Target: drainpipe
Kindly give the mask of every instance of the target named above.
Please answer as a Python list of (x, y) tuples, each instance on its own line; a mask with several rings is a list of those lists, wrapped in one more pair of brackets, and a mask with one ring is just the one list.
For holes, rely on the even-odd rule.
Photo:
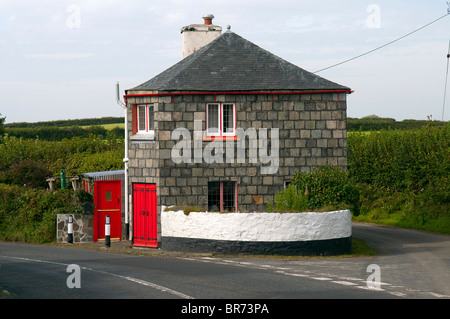
[(125, 195), (124, 193), (125, 201), (125, 206), (124, 204), (125, 211), (125, 218), (126, 236), (129, 237), (129, 218), (128, 213), (129, 207), (128, 200), (129, 202), (128, 193), (128, 160), (129, 162), (128, 155), (128, 130), (127, 109), (126, 105), (120, 100), (119, 93), (119, 82), (117, 82), (116, 87), (116, 100), (120, 107), (121, 106), (124, 111), (125, 131), (125, 156), (123, 160), (124, 164), (124, 187)]

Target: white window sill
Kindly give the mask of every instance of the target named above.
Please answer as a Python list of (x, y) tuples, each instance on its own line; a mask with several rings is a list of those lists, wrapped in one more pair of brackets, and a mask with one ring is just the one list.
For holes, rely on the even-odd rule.
[(129, 138), (133, 141), (151, 141), (155, 140), (155, 136), (154, 131), (149, 131), (151, 132), (141, 133), (137, 133)]

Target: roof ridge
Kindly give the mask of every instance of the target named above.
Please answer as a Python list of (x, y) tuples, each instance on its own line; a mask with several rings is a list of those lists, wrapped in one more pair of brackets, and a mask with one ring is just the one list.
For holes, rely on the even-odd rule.
[[(221, 34), (220, 36), (216, 38), (212, 41), (188, 56), (184, 58), (167, 69), (161, 72), (154, 77), (143, 83), (134, 88), (128, 90), (136, 90), (140, 87), (145, 86), (155, 81), (164, 74), (169, 73), (175, 70), (175, 71), (171, 78), (165, 81), (164, 80), (165, 84), (169, 84), (171, 80), (180, 74), (189, 66), (197, 60), (200, 56), (202, 51), (203, 51), (212, 43), (224, 35), (225, 34)], [(179, 68), (182, 64), (184, 67)]]

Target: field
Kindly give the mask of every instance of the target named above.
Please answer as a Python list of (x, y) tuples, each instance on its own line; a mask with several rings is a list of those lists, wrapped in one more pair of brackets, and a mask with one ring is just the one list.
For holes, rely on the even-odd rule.
[(0, 133), (2, 131), (10, 136), (27, 139), (35, 139), (51, 141), (60, 141), (64, 139), (70, 139), (76, 137), (90, 137), (91, 135), (107, 137), (105, 135), (114, 135), (120, 138), (124, 136), (124, 118), (109, 118), (94, 119), (55, 121), (31, 123), (17, 123), (5, 124), (2, 130), (0, 126)]
[[(307, 177), (318, 182), (335, 180), (342, 184), (346, 203), (353, 205), (353, 220), (433, 231), (450, 234), (450, 123), (430, 121), (411, 121), (407, 123), (378, 119), (348, 119), (348, 168), (345, 178), (331, 170), (328, 174)], [(34, 123), (21, 123), (0, 125), (0, 167), (0, 240), (13, 240), (33, 242), (48, 242), (55, 239), (54, 226), (56, 212), (79, 212), (82, 203), (91, 200), (87, 194), (65, 190), (49, 192), (45, 177), (58, 176), (63, 167), (67, 176), (98, 171), (123, 169), (124, 145), (124, 129), (123, 118), (105, 118), (81, 120)], [(333, 194), (323, 193), (317, 199), (318, 204), (325, 197), (332, 198)]]

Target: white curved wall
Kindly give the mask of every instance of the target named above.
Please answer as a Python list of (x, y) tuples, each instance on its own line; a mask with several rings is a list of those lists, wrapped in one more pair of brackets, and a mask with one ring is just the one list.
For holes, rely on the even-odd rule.
[(351, 224), (351, 212), (348, 210), (325, 212), (287, 213), (222, 213), (192, 212), (186, 215), (181, 211), (164, 211), (164, 206), (161, 213), (161, 237), (171, 237), (216, 240), (276, 242), (289, 242), (323, 240), (343, 238), (347, 238), (352, 235)]

